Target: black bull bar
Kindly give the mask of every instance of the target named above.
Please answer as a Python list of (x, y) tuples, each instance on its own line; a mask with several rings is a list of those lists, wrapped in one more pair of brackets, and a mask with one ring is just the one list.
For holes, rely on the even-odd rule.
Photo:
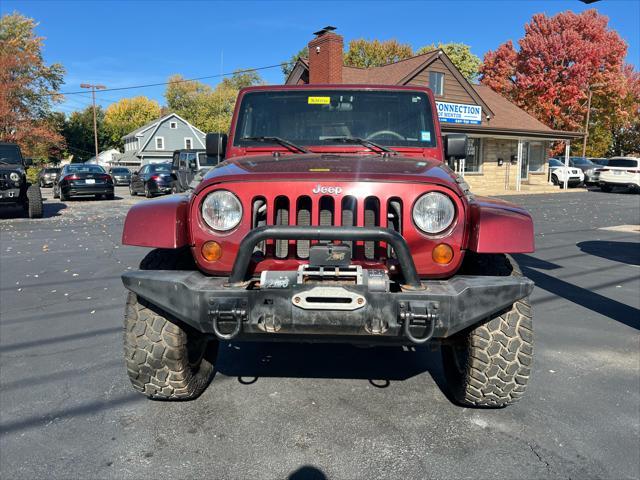
[[(405, 240), (399, 233), (384, 228), (267, 226), (253, 230), (243, 239), (230, 277), (211, 277), (196, 271), (148, 270), (126, 272), (122, 277), (125, 287), (198, 331), (225, 339), (252, 339), (365, 342), (370, 343), (423, 343), (432, 338), (444, 338), (509, 308), (516, 301), (530, 294), (534, 283), (525, 277), (456, 276), (448, 280), (420, 280)], [(362, 299), (362, 306), (350, 311), (300, 308), (294, 301), (322, 283), (301, 284), (295, 282), (282, 288), (273, 289), (251, 288), (249, 273), (254, 247), (265, 239), (380, 241), (389, 243), (394, 250), (404, 278), (401, 291), (372, 291), (367, 284), (343, 286), (346, 293)]]

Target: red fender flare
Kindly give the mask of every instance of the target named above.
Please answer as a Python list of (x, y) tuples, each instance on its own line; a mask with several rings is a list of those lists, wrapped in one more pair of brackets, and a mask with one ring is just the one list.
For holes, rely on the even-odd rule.
[(122, 244), (127, 245), (160, 248), (179, 248), (190, 244), (188, 231), (189, 195), (171, 195), (151, 200), (143, 201), (131, 207), (126, 216), (122, 237)]
[(477, 197), (469, 204), (471, 225), (468, 249), (478, 253), (530, 253), (535, 251), (533, 220), (528, 212), (522, 208), (505, 201), (484, 197)]

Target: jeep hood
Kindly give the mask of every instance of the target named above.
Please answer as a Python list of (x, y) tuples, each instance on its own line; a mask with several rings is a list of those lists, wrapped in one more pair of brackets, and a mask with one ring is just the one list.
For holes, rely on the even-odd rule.
[(307, 181), (376, 181), (424, 183), (436, 184), (451, 188), (461, 195), (462, 191), (458, 186), (455, 173), (447, 166), (440, 161), (399, 155), (386, 157), (380, 155), (334, 154), (288, 154), (279, 156), (267, 155), (255, 155), (230, 158), (208, 172), (196, 190), (195, 194), (210, 185), (230, 181), (270, 181), (274, 180)]

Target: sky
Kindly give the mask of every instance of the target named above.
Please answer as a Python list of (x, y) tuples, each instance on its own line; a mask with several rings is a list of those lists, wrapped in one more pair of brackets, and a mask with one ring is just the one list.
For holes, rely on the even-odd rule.
[[(0, 13), (5, 14), (17, 11), (38, 21), (37, 35), (45, 37), (44, 57), (47, 63), (60, 62), (66, 69), (64, 92), (77, 92), (81, 83), (97, 83), (113, 88), (165, 82), (170, 75), (178, 73), (187, 78), (203, 77), (243, 69), (278, 65), (307, 44), (314, 32), (327, 25), (334, 25), (346, 41), (359, 38), (384, 40), (394, 38), (415, 48), (439, 42), (462, 42), (470, 45), (473, 52), (480, 57), (509, 39), (515, 42), (523, 36), (525, 25), (535, 13), (555, 14), (567, 10), (580, 12), (593, 7), (610, 18), (610, 24), (628, 44), (627, 62), (640, 69), (640, 0), (602, 0), (589, 6), (577, 1), (538, 1), (534, 0), (494, 1), (344, 1), (340, 2), (160, 1), (112, 1), (0, 0)], [(127, 96), (146, 95), (164, 105), (164, 86), (97, 93), (98, 101), (103, 107)], [(67, 113), (91, 105), (90, 92), (68, 96), (56, 109)], [(276, 84), (284, 82), (280, 67), (259, 71), (266, 83)], [(215, 87), (220, 78), (203, 81)]]

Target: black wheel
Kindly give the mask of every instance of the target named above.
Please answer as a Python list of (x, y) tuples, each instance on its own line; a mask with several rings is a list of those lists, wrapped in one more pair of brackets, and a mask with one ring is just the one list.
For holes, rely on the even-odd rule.
[(129, 190), (130, 196), (136, 196), (137, 194), (133, 188), (131, 182), (129, 185)]
[[(219, 342), (192, 329), (161, 309), (129, 291), (126, 303), (124, 323), (125, 327), (124, 344), (127, 372), (134, 389), (150, 398), (169, 400), (183, 400), (196, 398), (205, 390), (214, 375), (215, 365)], [(141, 263), (141, 269), (175, 269), (193, 266), (193, 260), (188, 250), (153, 250)]]
[(552, 175), (551, 178), (553, 184), (557, 186), (561, 185), (560, 184), (558, 179), (556, 175)]
[(176, 194), (179, 193), (178, 187), (176, 183), (173, 183), (172, 186), (171, 190), (172, 194)]
[(53, 186), (53, 198), (59, 198), (59, 193), (55, 186)]
[[(453, 398), (462, 405), (481, 407), (503, 407), (517, 402), (523, 395), (527, 387), (531, 372), (533, 353), (532, 311), (528, 297), (514, 303), (510, 308), (474, 327), (454, 335), (442, 348), (443, 363), (445, 376)], [(498, 276), (522, 275), (516, 263), (510, 256), (500, 255), (477, 255), (465, 260), (464, 273)]]
[(149, 188), (148, 182), (147, 181), (144, 185), (144, 189), (145, 197), (148, 198), (152, 198), (153, 196)]
[(603, 192), (607, 192), (607, 193), (612, 191), (612, 187), (604, 184), (600, 186), (601, 191)]
[(67, 196), (60, 188), (59, 193), (59, 197), (60, 201), (66, 201), (71, 197)]
[(41, 218), (43, 214), (43, 203), (40, 189), (38, 185), (30, 185), (27, 189), (26, 195), (27, 197), (27, 211), (29, 218)]

